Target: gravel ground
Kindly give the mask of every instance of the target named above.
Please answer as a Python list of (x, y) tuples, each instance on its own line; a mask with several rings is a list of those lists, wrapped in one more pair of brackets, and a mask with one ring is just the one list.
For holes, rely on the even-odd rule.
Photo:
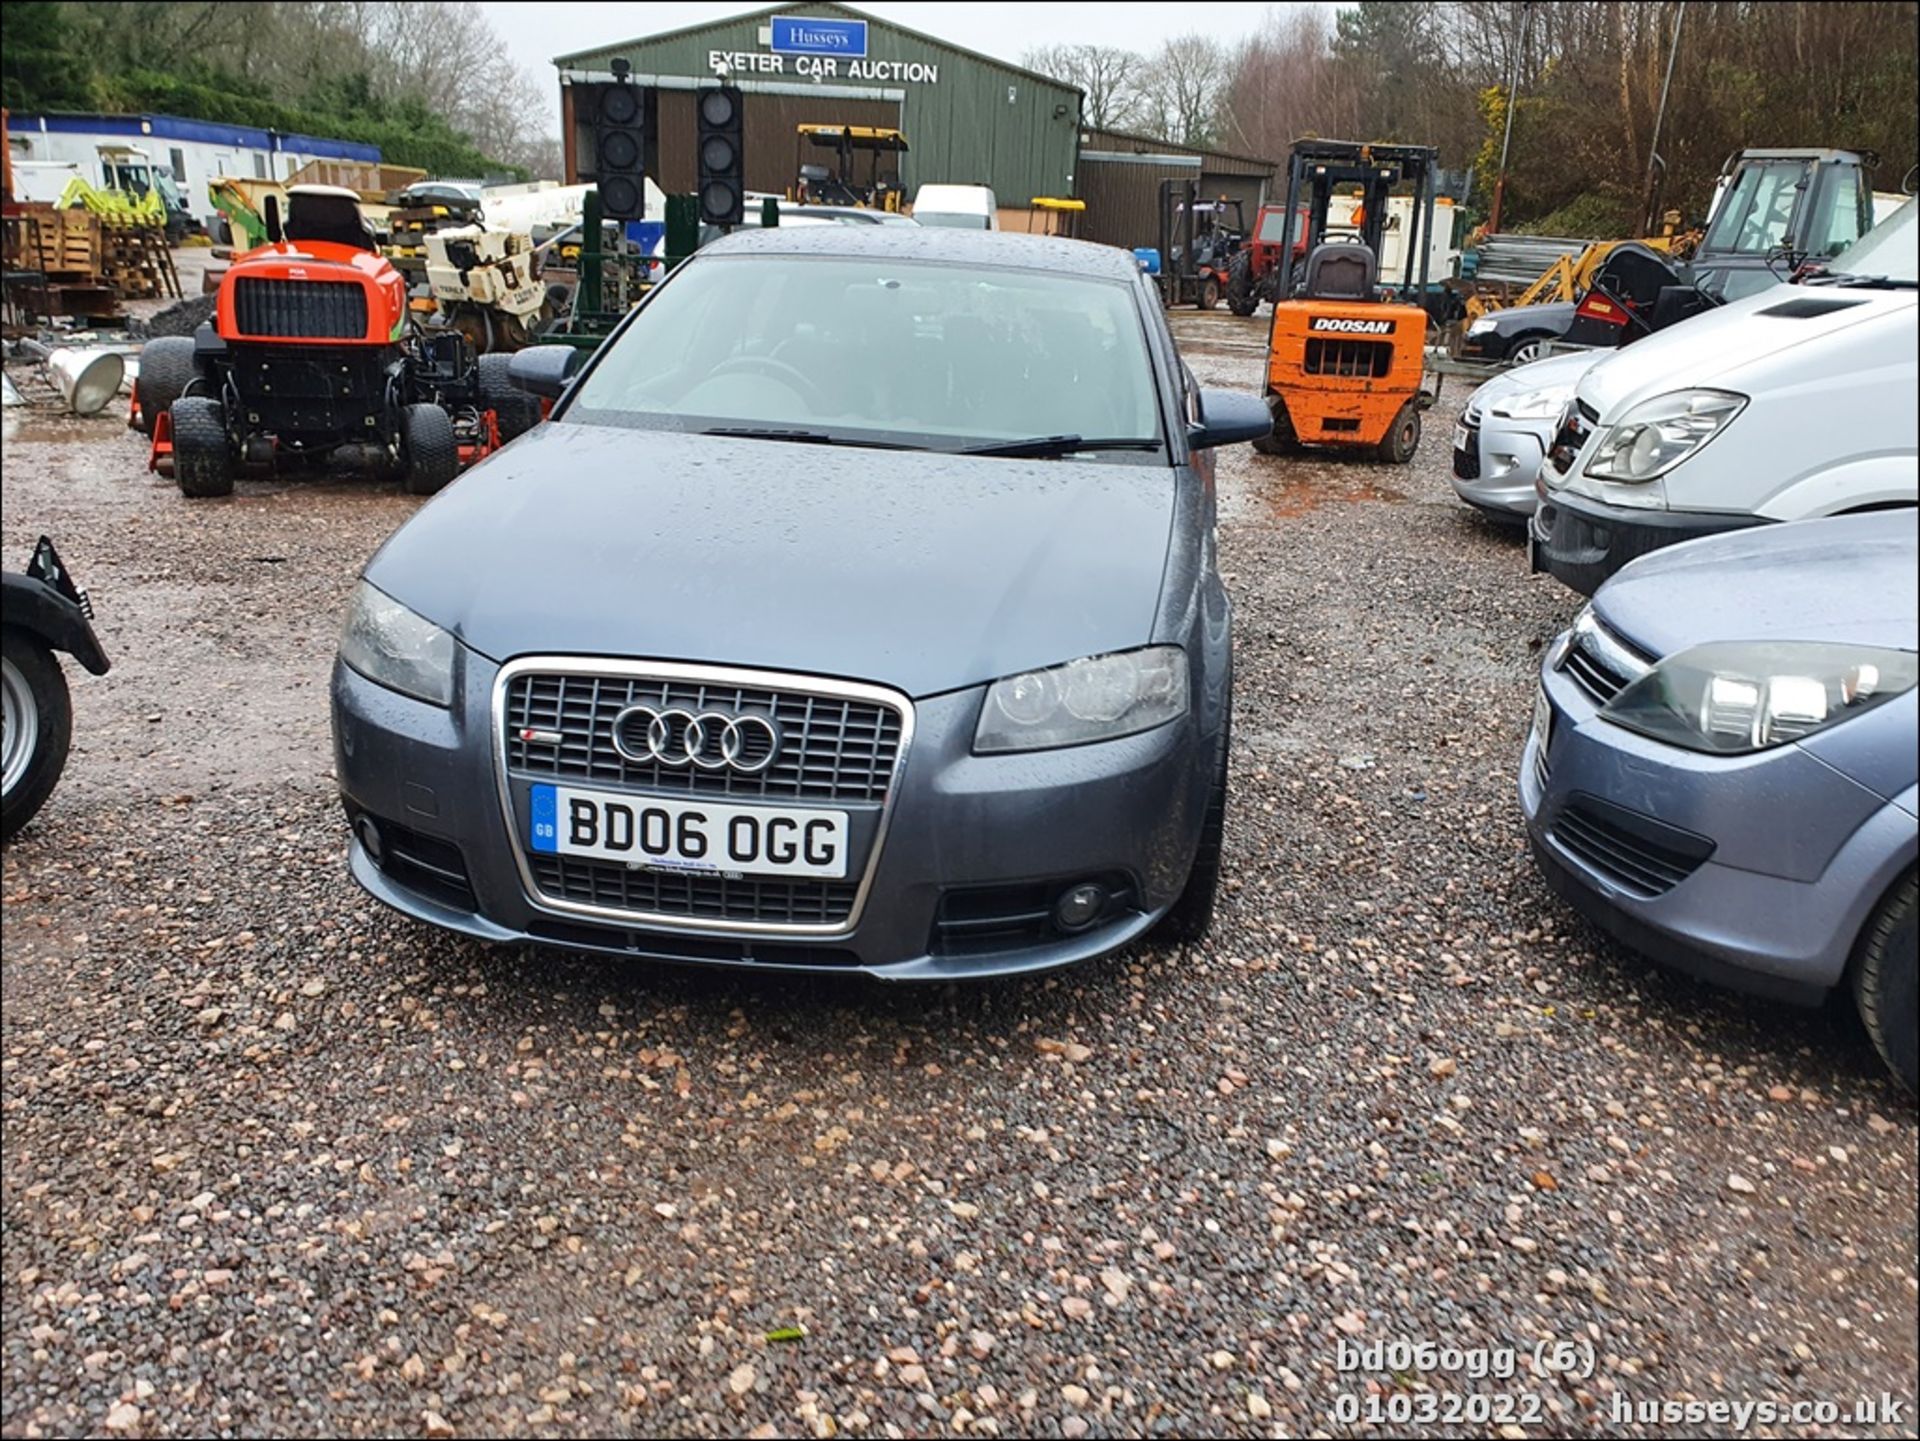
[[(1916, 1382), (1916, 1120), (1844, 1016), (1781, 1011), (1663, 974), (1600, 941), (1553, 901), (1531, 870), (1512, 789), (1540, 648), (1574, 611), (1573, 597), (1526, 571), (1518, 538), (1464, 512), (1447, 489), (1445, 442), (1465, 387), (1445, 395), (1412, 468), (1224, 456), (1222, 546), (1237, 604), (1238, 692), (1226, 896), (1208, 945), (1149, 950), (1026, 984), (932, 991), (631, 968), (544, 951), (489, 952), (399, 920), (349, 883), (329, 769), (324, 692), (338, 617), (356, 567), (416, 503), (370, 481), (245, 484), (233, 502), (191, 504), (143, 469), (142, 444), (117, 423), (7, 413), (4, 556), (17, 566), (44, 529), (94, 593), (113, 674), (73, 677), (77, 743), (62, 789), (4, 860), (4, 1240), (0, 1420), (6, 1434), (1286, 1435), (1364, 1429), (1331, 1419), (1341, 1396), (1508, 1395), (1556, 1432), (1611, 1433), (1610, 1398), (1798, 1401), (1892, 1394), (1908, 1411), (1879, 1434), (1911, 1434)], [(1592, 1348), (1592, 1376), (1341, 1373), (1338, 1346), (1402, 1338), (1530, 1352), (1543, 1339)], [(1178, 323), (1203, 381), (1254, 384), (1262, 325), (1193, 314)]]

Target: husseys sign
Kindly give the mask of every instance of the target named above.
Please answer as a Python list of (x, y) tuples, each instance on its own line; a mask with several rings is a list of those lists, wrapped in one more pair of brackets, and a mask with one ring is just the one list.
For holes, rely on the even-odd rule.
[(882, 81), (938, 84), (939, 65), (868, 58), (868, 23), (862, 20), (777, 16), (759, 34), (766, 51), (746, 52), (708, 51), (709, 68), (720, 74), (792, 75), (825, 80)]

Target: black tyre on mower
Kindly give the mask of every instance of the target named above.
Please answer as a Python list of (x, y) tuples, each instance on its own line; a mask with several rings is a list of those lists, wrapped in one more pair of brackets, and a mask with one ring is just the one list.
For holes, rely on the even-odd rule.
[(459, 466), (458, 444), (451, 418), (437, 404), (417, 403), (404, 406), (402, 425), (404, 471), (401, 478), (406, 493), (428, 497), (438, 492), (456, 476)]
[(72, 715), (70, 696), (61, 667), (50, 649), (36, 636), (16, 626), (0, 628), (0, 688), (4, 701), (3, 745), (0, 754), (0, 839), (11, 839), (40, 809), (57, 784), (69, 751)]
[(1402, 465), (1410, 463), (1416, 451), (1422, 432), (1421, 412), (1415, 402), (1409, 401), (1397, 414), (1376, 452), (1380, 460)]
[(1850, 972), (1854, 1000), (1864, 1027), (1886, 1065), (1910, 1093), (1920, 1091), (1920, 881), (1911, 869), (1885, 896), (1862, 933)]
[(139, 367), (135, 385), (139, 406), (139, 433), (152, 435), (158, 416), (184, 395), (189, 385), (198, 376), (192, 337), (162, 336), (145, 342), (138, 357)]
[(510, 356), (506, 354), (485, 354), (477, 357), (478, 381), (484, 405), (494, 412), (500, 438), (504, 444), (538, 425), (542, 417), (538, 398), (514, 385), (509, 378)]
[(230, 495), (234, 487), (236, 460), (227, 430), (223, 404), (207, 397), (183, 396), (170, 406), (174, 478), (183, 495), (193, 498), (210, 498)]
[(1212, 922), (1219, 885), (1228, 784), (1231, 731), (1231, 683), (1229, 679), (1229, 697), (1217, 744), (1215, 776), (1193, 865), (1179, 898), (1153, 930), (1155, 939), (1173, 943), (1195, 942), (1205, 936)]
[(1212, 276), (1207, 276), (1201, 281), (1196, 303), (1199, 310), (1210, 311), (1217, 307), (1221, 298), (1221, 287), (1218, 280)]

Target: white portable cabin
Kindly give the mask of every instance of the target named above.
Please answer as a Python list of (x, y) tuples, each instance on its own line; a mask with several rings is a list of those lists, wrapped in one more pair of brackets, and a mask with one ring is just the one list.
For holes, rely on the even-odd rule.
[(159, 168), (171, 174), (194, 216), (209, 224), (217, 212), (208, 196), (208, 182), (221, 175), (282, 181), (311, 160), (326, 159), (379, 162), (381, 150), (375, 145), (165, 115), (17, 114), (8, 117), (9, 142), (15, 166), (52, 162), (76, 166), (91, 184), (102, 187), (109, 181), (100, 152), (102, 148), (133, 147), (145, 152)]

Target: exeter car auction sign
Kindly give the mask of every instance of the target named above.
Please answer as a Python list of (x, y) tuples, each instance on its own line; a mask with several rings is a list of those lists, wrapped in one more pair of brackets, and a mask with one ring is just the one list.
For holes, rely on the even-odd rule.
[(709, 69), (724, 75), (757, 74), (777, 75), (788, 74), (825, 80), (886, 81), (938, 84), (938, 64), (867, 58), (868, 26), (867, 21), (775, 16), (759, 35), (766, 52), (731, 52), (711, 49), (708, 54)]

